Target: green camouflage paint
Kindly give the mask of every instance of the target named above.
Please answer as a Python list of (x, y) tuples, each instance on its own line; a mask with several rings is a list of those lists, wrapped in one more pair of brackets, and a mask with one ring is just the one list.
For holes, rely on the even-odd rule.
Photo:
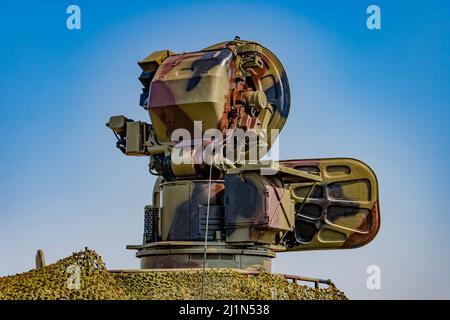
[[(240, 129), (246, 132), (255, 131), (271, 135), (270, 129), (282, 130), (290, 110), (290, 94), (288, 78), (282, 64), (272, 52), (255, 42), (237, 39), (219, 43), (196, 52), (176, 54), (168, 50), (154, 52), (139, 63), (143, 71), (139, 79), (143, 85), (140, 103), (149, 113), (151, 124), (118, 116), (111, 117), (107, 125), (113, 130), (118, 140), (117, 147), (127, 155), (148, 156), (150, 160), (150, 172), (158, 176), (153, 193), (153, 204), (146, 207), (146, 228), (143, 244), (129, 247), (136, 250), (143, 268), (162, 268), (201, 267), (202, 244), (205, 237), (206, 207), (210, 203), (207, 264), (211, 267), (256, 268), (270, 271), (270, 259), (275, 256), (275, 252), (326, 249), (356, 248), (366, 244), (375, 237), (380, 227), (377, 177), (368, 166), (357, 160), (344, 158), (303, 160), (285, 160), (269, 164), (270, 168), (277, 168), (272, 176), (260, 174), (267, 164), (258, 161), (265, 154), (259, 154), (256, 162), (213, 162), (211, 195), (208, 202), (209, 164), (201, 162), (175, 163), (172, 152), (180, 150), (180, 143), (172, 135), (181, 128), (188, 132), (192, 140), (181, 141), (190, 146), (201, 146), (183, 155), (188, 160), (196, 159), (214, 140), (197, 142), (208, 129), (217, 129), (225, 138), (227, 130)], [(266, 152), (273, 142), (269, 139)]]

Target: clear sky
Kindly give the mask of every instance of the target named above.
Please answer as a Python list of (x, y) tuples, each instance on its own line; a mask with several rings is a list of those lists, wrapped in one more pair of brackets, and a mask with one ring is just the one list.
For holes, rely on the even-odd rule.
[[(154, 179), (147, 171), (147, 158), (125, 157), (114, 147), (115, 138), (105, 125), (110, 115), (124, 114), (134, 119), (149, 120), (145, 111), (138, 106), (141, 85), (137, 79), (141, 71), (136, 62), (155, 50), (194, 51), (238, 35), (243, 39), (256, 40), (272, 50), (284, 64), (290, 81), (292, 100), (291, 111), (280, 141), (281, 159), (346, 156), (361, 159), (373, 168), (379, 179), (382, 222), (380, 233), (372, 243), (359, 249), (280, 254), (274, 262), (274, 271), (293, 274), (331, 279), (352, 298), (450, 298), (450, 213), (448, 208), (450, 148), (450, 6), (448, 1), (218, 1), (56, 1), (44, 6), (42, 1), (4, 1), (0, 2), (0, 223), (0, 276), (33, 269), (36, 249), (43, 248), (49, 263), (88, 246), (100, 253), (110, 268), (137, 268), (139, 264), (132, 251), (125, 250), (125, 244), (139, 244), (142, 240), (144, 206), (149, 203)], [(66, 7), (76, 3), (81, 9), (81, 30), (67, 30), (66, 25)], [(366, 267), (373, 264), (381, 267), (381, 290), (367, 290)], [(381, 30), (368, 30), (366, 9), (372, 3), (381, 7)]]

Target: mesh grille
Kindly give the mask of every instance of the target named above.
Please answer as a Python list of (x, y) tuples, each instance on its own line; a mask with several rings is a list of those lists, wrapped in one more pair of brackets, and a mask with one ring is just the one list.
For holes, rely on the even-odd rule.
[(158, 208), (151, 206), (146, 206), (145, 208), (144, 225), (144, 244), (157, 241), (158, 229)]

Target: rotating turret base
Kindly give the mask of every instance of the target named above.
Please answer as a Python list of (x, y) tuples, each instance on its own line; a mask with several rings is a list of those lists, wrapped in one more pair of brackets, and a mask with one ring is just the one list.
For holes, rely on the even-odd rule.
[[(204, 242), (196, 242), (167, 241), (163, 242), (156, 242), (143, 245), (128, 245), (127, 249), (137, 250), (136, 256), (140, 259), (140, 265), (141, 269), (161, 269), (184, 268), (202, 268), (204, 259)], [(275, 248), (272, 246), (241, 246), (233, 245), (223, 242), (213, 241), (215, 242), (208, 242), (206, 260), (206, 268), (223, 268), (244, 269), (259, 270), (269, 272), (271, 271), (271, 259), (275, 257)]]

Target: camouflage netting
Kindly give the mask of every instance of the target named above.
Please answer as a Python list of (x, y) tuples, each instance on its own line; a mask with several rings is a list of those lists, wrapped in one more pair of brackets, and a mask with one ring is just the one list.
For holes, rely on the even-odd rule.
[[(311, 287), (288, 282), (283, 277), (268, 273), (261, 273), (255, 276), (248, 275), (232, 270), (208, 270), (206, 274), (205, 293), (205, 299), (272, 300), (294, 300), (327, 299), (339, 300), (346, 299), (345, 295), (333, 286), (317, 290)], [(114, 275), (118, 282), (130, 299), (198, 299), (201, 295), (201, 285), (202, 275), (201, 271), (161, 272), (133, 273), (119, 273)]]
[[(108, 272), (100, 256), (93, 251), (87, 249), (41, 269), (6, 277), (0, 277), (0, 300), (7, 299), (81, 299), (122, 300), (131, 299), (135, 300), (150, 299), (199, 299), (200, 295), (202, 274), (201, 270), (189, 271), (164, 271), (152, 272), (112, 273)], [(286, 300), (327, 299), (338, 300), (347, 299), (344, 294), (333, 286), (327, 288), (315, 289), (311, 287), (288, 282), (283, 277), (268, 273), (261, 273), (255, 276), (243, 274), (233, 270), (208, 270), (206, 274), (205, 291), (205, 299), (275, 299)], [(80, 282), (73, 281), (74, 270), (80, 273)]]
[[(76, 253), (69, 257), (37, 270), (32, 270), (28, 272), (11, 276), (0, 278), (0, 299), (19, 299), (23, 300), (28, 299), (125, 299), (126, 297), (121, 289), (117, 284), (114, 278), (107, 270), (100, 256), (93, 251), (87, 250)], [(80, 272), (80, 280), (79, 284), (75, 281), (77, 272)]]

